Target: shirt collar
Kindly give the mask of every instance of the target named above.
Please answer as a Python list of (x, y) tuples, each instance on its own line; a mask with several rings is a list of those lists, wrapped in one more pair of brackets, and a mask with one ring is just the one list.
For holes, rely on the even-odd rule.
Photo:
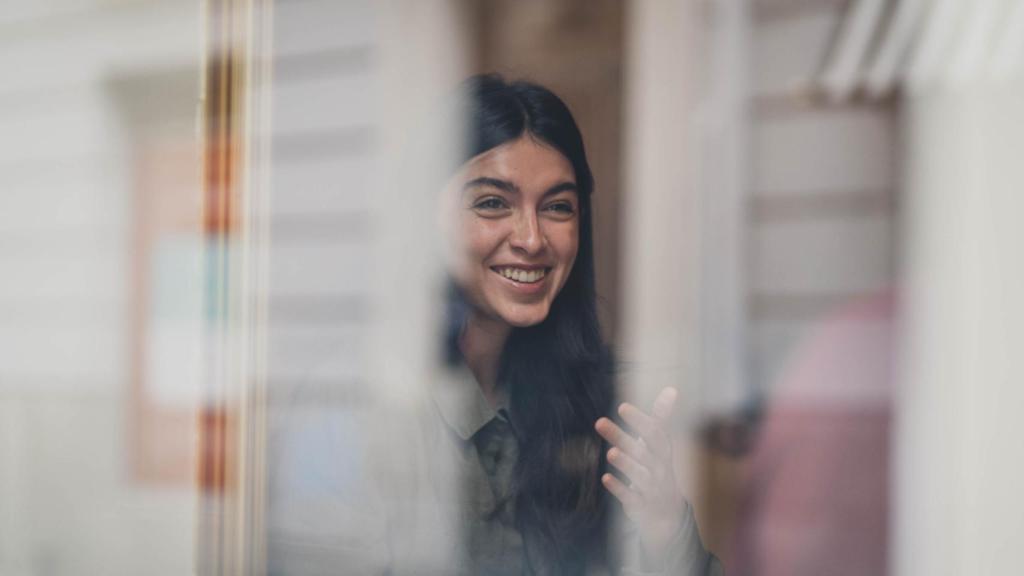
[(490, 405), (469, 369), (463, 364), (457, 368), (445, 371), (438, 385), (434, 387), (433, 397), (442, 418), (451, 429), (463, 440), (469, 440), (498, 414)]

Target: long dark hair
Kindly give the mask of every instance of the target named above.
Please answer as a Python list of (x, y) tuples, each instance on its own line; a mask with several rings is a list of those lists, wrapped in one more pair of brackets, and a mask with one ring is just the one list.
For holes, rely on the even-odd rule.
[[(604, 457), (606, 446), (593, 430), (594, 421), (609, 413), (613, 399), (610, 354), (602, 338), (596, 308), (591, 199), (593, 179), (585, 154), (581, 134), (567, 106), (551, 90), (523, 81), (507, 83), (497, 75), (473, 76), (462, 85), (461, 113), (467, 130), (465, 161), (489, 150), (527, 135), (549, 145), (567, 158), (574, 169), (579, 199), (579, 231), (577, 259), (563, 288), (553, 302), (548, 317), (537, 325), (513, 330), (504, 348), (497, 380), (509, 393), (511, 418), (519, 440), (519, 456), (513, 481), (516, 487), (515, 518), (527, 548), (529, 562), (557, 566), (558, 573), (584, 573), (588, 561), (605, 562), (608, 498), (599, 481), (607, 466)], [(455, 350), (455, 337), (467, 305), (453, 288), (455, 314), (450, 323), (449, 351)]]

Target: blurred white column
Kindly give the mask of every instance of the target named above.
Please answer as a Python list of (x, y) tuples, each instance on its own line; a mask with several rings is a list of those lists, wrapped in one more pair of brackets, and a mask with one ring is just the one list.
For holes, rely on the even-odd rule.
[(625, 180), (623, 188), (622, 311), (622, 345), (619, 358), (622, 362), (623, 398), (647, 407), (660, 388), (673, 385), (682, 393), (677, 410), (691, 417), (700, 402), (699, 372), (700, 342), (699, 290), (701, 279), (701, 207), (697, 185), (698, 177), (693, 156), (697, 134), (693, 121), (699, 98), (697, 81), (701, 32), (696, 1), (630, 2), (626, 37), (625, 112)]
[(750, 399), (745, 360), (745, 245), (747, 177), (748, 73), (750, 25), (747, 0), (707, 3), (689, 1), (631, 2), (627, 32), (625, 171), (623, 202), (623, 321), (622, 354), (626, 396), (647, 402), (664, 386), (675, 386), (681, 390), (686, 418), (737, 411)]
[(1020, 225), (1024, 211), (1024, 83), (1018, 75), (1017, 83), (979, 84), (956, 92), (947, 89), (911, 94), (906, 101), (906, 261), (904, 353), (895, 442), (894, 538), (893, 571), (897, 575), (1019, 574), (1024, 564), (1024, 509), (1020, 490), (1024, 483), (1024, 465), (1019, 448), (1024, 426), (1024, 354), (1019, 350), (1024, 339), (1024, 226)]
[[(465, 78), (468, 68), (467, 31), (458, 2), (454, 0), (392, 0), (381, 5), (381, 96), (380, 107), (382, 153), (370, 204), (373, 240), (371, 268), (362, 272), (371, 278), (368, 374), (371, 392), (392, 416), (410, 415), (429, 398), (430, 387), (441, 377), (444, 263), (441, 257), (438, 197), (462, 145), (459, 128), (445, 112), (459, 82)], [(409, 533), (393, 569), (398, 573), (443, 574), (454, 564), (459, 510), (440, 510), (433, 526), (420, 521), (410, 525), (395, 527), (395, 531)], [(367, 441), (372, 443), (374, 434), (391, 435), (391, 460), (422, 461), (423, 454), (400, 452), (418, 445), (384, 421), (375, 422), (382, 429), (368, 432)], [(423, 489), (416, 494), (388, 493), (384, 497), (417, 514), (430, 508), (431, 502), (456, 502), (453, 494), (439, 495)], [(430, 462), (440, 470), (451, 470), (452, 462)], [(457, 484), (437, 487), (458, 490)]]
[[(428, 1), (394, 0), (383, 5), (382, 16), (381, 94), (380, 111), (383, 154), (376, 175), (376, 187), (371, 203), (375, 244), (372, 270), (364, 271), (372, 277), (373, 324), (371, 328), (370, 376), (386, 388), (375, 391), (390, 399), (403, 402), (428, 392), (421, 384), (437, 370), (441, 293), (444, 276), (439, 244), (439, 215), (436, 202), (441, 191), (432, 189), (459, 151), (458, 126), (444, 126), (443, 121), (451, 119), (440, 112), (468, 71), (466, 35), (457, 3), (449, 0)], [(434, 137), (427, 145), (424, 139)]]
[(701, 340), (700, 371), (701, 403), (704, 413), (717, 415), (737, 413), (753, 400), (753, 389), (747, 369), (747, 254), (748, 196), (750, 188), (750, 58), (751, 26), (749, 0), (726, 0), (711, 4), (707, 14), (707, 68), (698, 117), (699, 140), (698, 161), (700, 212), (700, 294)]

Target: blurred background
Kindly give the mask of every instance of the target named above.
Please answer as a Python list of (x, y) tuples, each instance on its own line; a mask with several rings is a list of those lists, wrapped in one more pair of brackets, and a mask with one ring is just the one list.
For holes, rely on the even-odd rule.
[(410, 162), (416, 131), (463, 77), (483, 71), (540, 82), (564, 98), (581, 126), (595, 178), (595, 235), (602, 322), (621, 360), (620, 396), (645, 402), (665, 384), (681, 389), (684, 402), (678, 428), (683, 487), (694, 504), (704, 541), (732, 574), (1009, 574), (1024, 566), (1024, 461), (1017, 446), (1024, 406), (1024, 259), (1024, 162), (1024, 2), (1015, 0), (36, 0), (0, 6), (0, 558), (0, 575), (101, 574), (293, 574), (319, 571), (314, 556), (335, 527), (310, 523), (306, 513), (326, 505), (312, 485), (357, 483), (362, 471), (345, 456), (367, 449), (365, 418), (371, 406), (408, 402), (438, 373), (443, 271), (433, 245), (432, 192), (416, 188), (458, 143), (444, 141)]

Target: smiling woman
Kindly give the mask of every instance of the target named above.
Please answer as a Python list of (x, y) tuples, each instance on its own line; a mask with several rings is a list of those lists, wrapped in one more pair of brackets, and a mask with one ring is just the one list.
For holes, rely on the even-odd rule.
[[(679, 492), (672, 469), (670, 440), (665, 424), (673, 410), (675, 390), (664, 390), (651, 414), (624, 403), (618, 410), (626, 426), (611, 421), (613, 392), (611, 355), (602, 339), (596, 309), (591, 208), (593, 181), (579, 130), (566, 105), (548, 89), (525, 82), (507, 83), (495, 75), (473, 77), (464, 84), (464, 116), (470, 136), (466, 159), (449, 183), (443, 201), (449, 246), (448, 262), (458, 314), (450, 322), (450, 359), (472, 373), (455, 392), (462, 404), (438, 401), (442, 419), (454, 430), (450, 448), (463, 455), (457, 472), (467, 495), (462, 507), (473, 528), (465, 549), (466, 573), (625, 573), (704, 574), (719, 571), (718, 562), (703, 549), (689, 504)], [(617, 501), (630, 519), (625, 535), (609, 536)], [(478, 495), (485, 494), (488, 505), (480, 506)]]
[(549, 145), (525, 135), (515, 140), (483, 153), (469, 161), (456, 178), (456, 186), (462, 190), (462, 209), (459, 222), (461, 244), (453, 274), (482, 315), (510, 326), (523, 327), (537, 324), (547, 316), (552, 302), (563, 287), (573, 267), (578, 249), (578, 193), (572, 167), (565, 157)]

